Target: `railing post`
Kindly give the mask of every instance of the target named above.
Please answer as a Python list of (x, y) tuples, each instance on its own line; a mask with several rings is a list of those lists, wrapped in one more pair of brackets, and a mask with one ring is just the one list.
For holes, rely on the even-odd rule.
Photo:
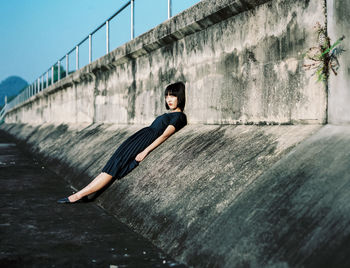
[(44, 75), (41, 76), (42, 90), (44, 89)]
[(134, 38), (134, 0), (131, 0), (131, 40), (135, 39)]
[(40, 92), (40, 82), (38, 77), (37, 82), (38, 88), (38, 92)]
[(76, 70), (80, 69), (79, 68), (79, 46), (76, 46)]
[(66, 54), (66, 76), (68, 76), (69, 72), (69, 54)]
[(171, 10), (172, 11), (171, 9), (172, 5), (171, 7), (172, 3), (172, 1), (170, 0), (168, 0), (168, 18), (169, 20), (172, 16), (171, 12), (172, 14)]
[(46, 87), (50, 86), (49, 85), (49, 74), (48, 76), (49, 70), (47, 70), (46, 75)]
[(57, 64), (58, 68), (57, 74), (58, 76), (57, 81), (61, 80), (60, 79), (60, 59)]
[(51, 66), (51, 85), (55, 84), (54, 83), (54, 66)]
[(5, 95), (5, 107), (7, 104), (7, 95)]
[(109, 52), (109, 22), (107, 19), (106, 24), (106, 54), (110, 53)]
[(91, 63), (92, 59), (92, 36), (93, 35), (89, 34), (89, 63)]

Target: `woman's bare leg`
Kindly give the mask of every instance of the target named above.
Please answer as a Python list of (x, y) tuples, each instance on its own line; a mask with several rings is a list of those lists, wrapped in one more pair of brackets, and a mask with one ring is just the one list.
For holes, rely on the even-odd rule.
[(110, 182), (113, 177), (113, 176), (103, 172), (104, 173), (100, 173), (97, 177), (81, 190), (74, 194), (69, 196), (68, 198), (70, 202), (74, 202), (84, 197), (101, 189)]

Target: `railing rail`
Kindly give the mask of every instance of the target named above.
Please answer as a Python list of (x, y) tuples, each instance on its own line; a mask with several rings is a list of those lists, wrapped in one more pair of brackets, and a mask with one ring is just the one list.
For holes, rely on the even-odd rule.
[[(130, 22), (130, 36), (131, 40), (134, 39), (135, 34), (134, 29), (134, 5), (136, 0), (130, 0), (126, 3), (111, 16), (95, 29), (91, 32), (62, 57), (60, 58), (49, 68), (30, 84), (21, 92), (17, 96), (7, 103), (1, 111), (0, 118), (0, 122), (5, 115), (7, 111), (20, 104), (43, 90), (58, 81), (62, 78), (69, 75), (70, 73), (78, 70), (80, 66), (79, 63), (79, 48), (82, 44), (88, 40), (89, 51), (88, 54), (88, 62), (91, 63), (92, 61), (92, 55), (93, 35), (97, 33), (101, 29), (106, 25), (106, 54), (110, 53), (110, 21), (131, 5)], [(75, 70), (70, 71), (69, 66), (69, 56), (75, 51)], [(168, 0), (168, 20), (172, 15), (172, 0)], [(63, 62), (65, 62), (66, 69), (63, 71), (61, 68)]]

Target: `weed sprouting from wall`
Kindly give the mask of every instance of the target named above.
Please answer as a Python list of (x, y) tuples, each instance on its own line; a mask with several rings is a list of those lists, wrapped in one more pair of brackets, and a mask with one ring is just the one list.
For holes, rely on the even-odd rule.
[(313, 74), (317, 76), (317, 81), (327, 81), (330, 71), (331, 70), (336, 76), (338, 70), (340, 66), (338, 58), (345, 50), (339, 45), (344, 40), (345, 36), (340, 37), (333, 45), (330, 40), (327, 34), (326, 27), (322, 27), (318, 21), (315, 26), (316, 33), (318, 34), (318, 46), (312, 47), (305, 53), (304, 52), (304, 56), (309, 62), (302, 66), (307, 70), (315, 70)]

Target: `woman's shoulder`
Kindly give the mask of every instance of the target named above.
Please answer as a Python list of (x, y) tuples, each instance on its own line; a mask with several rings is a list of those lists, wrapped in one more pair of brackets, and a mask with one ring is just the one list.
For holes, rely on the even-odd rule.
[(185, 113), (181, 112), (179, 112), (179, 118), (180, 118), (185, 121), (186, 121), (187, 117)]
[(183, 126), (187, 124), (187, 118), (185, 113), (181, 112), (177, 112), (176, 115), (176, 120), (179, 121), (179, 124), (183, 125)]
[(185, 113), (181, 112), (173, 112), (171, 113), (167, 113), (170, 114), (172, 116), (176, 117), (183, 120), (187, 120), (185, 119), (187, 118)]

